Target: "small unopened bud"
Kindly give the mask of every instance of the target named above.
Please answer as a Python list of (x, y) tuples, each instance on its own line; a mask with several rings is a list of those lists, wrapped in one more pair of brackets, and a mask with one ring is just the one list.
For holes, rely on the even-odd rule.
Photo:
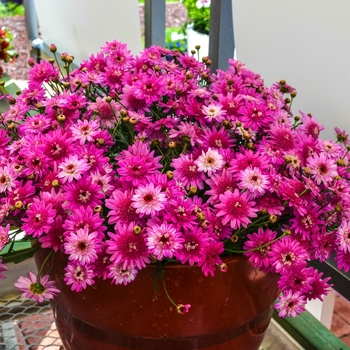
[(56, 120), (61, 123), (65, 122), (66, 120), (66, 116), (62, 114), (58, 114), (60, 115), (57, 115)]
[(4, 81), (0, 81), (0, 86), (4, 86), (5, 84), (5, 82)]
[(236, 121), (235, 125), (236, 123), (236, 127), (241, 127), (241, 125), (242, 125), (240, 121)]
[(201, 212), (197, 214), (197, 216), (198, 220), (203, 221), (206, 219), (204, 214)]
[(297, 93), (298, 92), (294, 91), (290, 94), (292, 98), (295, 98), (297, 94)]
[(276, 223), (278, 218), (276, 215), (270, 215), (269, 220), (271, 223)]
[(196, 50), (200, 50), (201, 46), (200, 45), (196, 45), (195, 48)]
[(196, 50), (191, 50), (191, 54), (194, 55), (196, 52)]
[(196, 194), (197, 192), (197, 187), (192, 185), (191, 187), (190, 185), (189, 192), (191, 194)]
[(239, 238), (238, 235), (234, 234), (233, 234), (230, 239), (231, 239), (232, 242), (235, 243), (237, 242)]
[(127, 112), (123, 109), (120, 110), (120, 115), (121, 117), (125, 117), (128, 116)]
[(17, 90), (16, 93), (17, 96), (21, 95), (22, 91), (21, 90)]
[(171, 150), (172, 149), (176, 148), (176, 142), (172, 141), (171, 140), (168, 144), (168, 146)]
[(292, 157), (290, 155), (286, 155), (284, 158), (286, 163), (288, 163), (288, 164), (292, 162)]
[(226, 263), (222, 263), (221, 265), (220, 263), (220, 271), (223, 272), (227, 272), (228, 271), (228, 267)]
[(291, 231), (289, 230), (285, 230), (283, 233), (286, 235), (291, 235)]
[(304, 171), (306, 174), (310, 174), (311, 170), (311, 168), (310, 167), (306, 167), (305, 166)]
[(338, 159), (337, 161), (337, 165), (340, 166), (345, 166), (345, 163), (343, 159)]
[(102, 138), (97, 138), (95, 141), (97, 144), (101, 146), (105, 144), (105, 140)]
[(133, 231), (136, 235), (139, 235), (141, 233), (142, 229), (139, 225), (135, 225), (137, 226), (134, 226)]
[(16, 125), (12, 122), (8, 124), (8, 129), (11, 130), (15, 130), (16, 129)]
[(130, 118), (127, 116), (128, 117), (123, 117), (122, 119), (123, 123), (129, 123)]
[(233, 125), (230, 121), (226, 120), (225, 119), (222, 123), (225, 128), (227, 129), (231, 129), (233, 126)]
[(35, 65), (35, 61), (34, 58), (30, 57), (27, 62), (29, 63), (27, 64), (31, 67), (33, 67)]
[(247, 148), (251, 150), (253, 150), (255, 148), (254, 143), (250, 142), (247, 144)]
[(57, 186), (58, 188), (60, 184), (59, 181), (60, 180), (54, 179), (51, 184), (52, 186), (56, 188)]
[(57, 48), (55, 44), (51, 44), (49, 47), (50, 51), (53, 53), (55, 53), (57, 50)]
[(138, 119), (134, 118), (130, 118), (129, 121), (129, 122), (131, 125), (135, 125), (138, 124)]
[(189, 71), (187, 72), (186, 73), (186, 79), (192, 79), (193, 78), (193, 74)]
[(292, 101), (288, 98), (285, 98), (285, 103), (288, 104)]
[(300, 116), (294, 116), (294, 120), (297, 121), (299, 121), (301, 119)]
[(169, 180), (173, 179), (174, 177), (174, 173), (173, 172), (169, 170), (169, 171), (166, 172), (166, 175)]
[(210, 66), (212, 63), (212, 62), (209, 58), (205, 63), (206, 66)]
[(109, 103), (113, 100), (112, 99), (110, 96), (107, 96), (105, 99), (106, 102)]
[(16, 201), (15, 204), (15, 208), (18, 209), (22, 209), (23, 207), (23, 202), (21, 201)]
[(204, 229), (208, 229), (210, 226), (210, 222), (208, 220), (204, 220), (201, 225)]
[(93, 210), (94, 210), (95, 213), (101, 213), (103, 209), (101, 205), (96, 205), (98, 206), (95, 206)]
[(282, 86), (286, 84), (286, 81), (284, 80), (280, 80), (280, 85), (282, 85)]
[(51, 57), (48, 61), (52, 66), (55, 62), (56, 61), (52, 58)]
[(28, 179), (32, 180), (36, 177), (35, 176), (32, 172), (32, 174), (28, 175)]

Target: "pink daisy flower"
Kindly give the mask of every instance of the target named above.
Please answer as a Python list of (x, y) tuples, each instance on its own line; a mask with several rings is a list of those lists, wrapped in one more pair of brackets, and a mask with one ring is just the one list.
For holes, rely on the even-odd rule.
[(22, 297), (31, 299), (39, 303), (43, 302), (45, 298), (46, 299), (53, 299), (56, 294), (60, 292), (57, 288), (54, 287), (55, 281), (49, 281), (49, 275), (45, 275), (39, 278), (34, 274), (32, 272), (28, 272), (28, 278), (21, 276), (14, 285), (22, 292), (23, 292)]
[(0, 252), (4, 247), (9, 241), (9, 238), (10, 224), (7, 224), (6, 227), (4, 227), (0, 226)]
[(131, 268), (129, 265), (126, 269), (123, 269), (123, 265), (120, 263), (121, 264), (117, 264), (109, 265), (108, 268), (109, 273), (108, 274), (108, 278), (111, 278), (113, 283), (117, 285), (121, 284), (126, 285), (131, 282), (135, 279), (138, 272), (139, 271), (135, 268)]
[(63, 270), (65, 270), (64, 280), (67, 285), (71, 285), (71, 290), (73, 291), (80, 292), (84, 289), (86, 289), (88, 285), (92, 285), (96, 282), (94, 280), (95, 274), (92, 265), (85, 265), (81, 264), (77, 261), (71, 261), (73, 262), (68, 262), (67, 267)]
[(255, 206), (255, 202), (249, 200), (249, 196), (247, 192), (241, 194), (237, 188), (233, 192), (227, 191), (223, 194), (219, 196), (220, 202), (214, 206), (218, 209), (217, 216), (222, 217), (222, 221), (225, 225), (229, 223), (232, 229), (238, 229), (241, 225), (246, 228), (251, 221), (250, 218), (254, 218), (257, 217), (257, 209), (253, 206)]
[(133, 222), (138, 222), (138, 215), (136, 214), (136, 210), (132, 205), (133, 201), (132, 200), (133, 192), (130, 190), (126, 190), (122, 191), (118, 189), (112, 193), (111, 197), (106, 199), (106, 207), (111, 209), (108, 214), (109, 218), (108, 222), (111, 224), (117, 223), (124, 224), (129, 224)]
[(76, 183), (72, 182), (68, 183), (64, 186), (66, 203), (63, 206), (71, 210), (79, 209), (80, 206), (93, 208), (102, 204), (101, 200), (105, 195), (100, 191), (100, 187), (97, 183), (92, 183), (91, 177), (83, 177)]
[(268, 253), (270, 260), (270, 264), (274, 267), (276, 272), (284, 274), (291, 270), (294, 268), (306, 267), (306, 262), (309, 258), (309, 255), (306, 250), (302, 247), (298, 241), (291, 239), (288, 235), (272, 245), (271, 249)]
[(95, 120), (77, 120), (76, 124), (73, 124), (70, 128), (72, 132), (72, 139), (75, 140), (79, 141), (81, 145), (87, 142), (92, 142), (99, 131), (99, 123)]
[(149, 215), (153, 216), (157, 214), (157, 213), (165, 208), (165, 202), (167, 201), (165, 193), (161, 193), (161, 186), (154, 187), (153, 182), (144, 186), (140, 186), (136, 188), (135, 193), (132, 197), (132, 207), (136, 208), (136, 212), (141, 217), (145, 215)]
[(338, 228), (336, 232), (337, 238), (336, 242), (341, 250), (345, 252), (350, 252), (350, 222), (345, 220), (343, 220), (341, 224)]
[(64, 235), (65, 230), (62, 226), (63, 224), (63, 220), (61, 216), (57, 216), (49, 231), (41, 236), (38, 239), (41, 244), (42, 248), (52, 248), (55, 252), (60, 251), (64, 251), (63, 247)]
[(146, 267), (146, 263), (150, 263), (149, 255), (146, 243), (144, 237), (142, 233), (138, 235), (134, 233), (133, 229), (134, 225), (133, 224), (125, 225), (121, 225), (117, 222), (116, 229), (117, 234), (109, 233), (108, 234), (111, 239), (106, 241), (107, 245), (107, 253), (111, 255), (111, 261), (115, 264), (123, 264), (122, 267), (125, 271), (129, 266), (133, 269), (136, 267), (139, 269)]
[(65, 240), (64, 247), (65, 253), (69, 255), (69, 260), (77, 261), (83, 265), (89, 264), (93, 262), (97, 259), (97, 254), (100, 250), (101, 241), (98, 237), (98, 232), (93, 232), (89, 233), (89, 227), (85, 227), (77, 230), (75, 233), (70, 233), (66, 235)]
[(78, 159), (78, 155), (71, 155), (63, 161), (58, 167), (58, 168), (62, 170), (58, 173), (58, 177), (61, 179), (63, 183), (73, 181), (74, 179), (78, 180), (81, 179), (82, 175), (88, 171), (90, 167), (85, 159)]
[(181, 182), (186, 189), (190, 189), (190, 186), (195, 186), (200, 189), (204, 189), (204, 183), (205, 175), (198, 170), (198, 166), (192, 158), (192, 154), (188, 155), (180, 154), (180, 157), (173, 159), (171, 165), (174, 169), (174, 176), (177, 180)]
[(333, 180), (338, 175), (336, 162), (334, 160), (330, 159), (323, 153), (319, 154), (321, 155), (315, 154), (311, 157), (307, 159), (307, 165), (311, 168), (310, 172), (317, 185), (319, 185), (322, 183), (327, 184)]
[(21, 219), (24, 223), (22, 226), (23, 231), (25, 231), (27, 235), (31, 235), (34, 237), (40, 237), (43, 233), (47, 233), (50, 229), (55, 217), (56, 213), (51, 204), (45, 204), (43, 201), (35, 200), (26, 212), (27, 217)]
[(218, 170), (219, 170), (223, 167), (224, 163), (223, 158), (219, 153), (218, 151), (214, 149), (208, 148), (207, 152), (202, 151), (202, 153), (197, 159), (194, 163), (198, 166), (198, 171), (202, 171), (206, 173), (210, 176)]
[(275, 305), (275, 309), (279, 309), (279, 316), (282, 317), (295, 317), (301, 313), (303, 311), (305, 311), (305, 306), (306, 302), (301, 292), (299, 291), (293, 293), (293, 292), (294, 291), (290, 290), (283, 294), (279, 297), (279, 302)]
[(271, 243), (276, 237), (278, 233), (269, 229), (265, 229), (259, 228), (257, 233), (249, 234), (247, 236), (248, 239), (245, 243), (243, 248), (247, 251), (243, 255), (247, 256), (252, 265), (261, 269), (265, 269), (269, 267), (271, 262), (268, 253), (271, 249)]
[(8, 270), (7, 266), (6, 266), (2, 263), (2, 259), (0, 256), (0, 279), (2, 279), (6, 278), (6, 277), (4, 273), (5, 272)]
[(176, 251), (182, 248), (182, 243), (184, 242), (184, 238), (182, 238), (182, 234), (175, 229), (173, 225), (164, 223), (160, 225), (154, 225), (147, 229), (147, 236), (146, 243), (150, 253), (154, 255), (156, 259), (161, 260), (165, 257), (171, 259)]
[(264, 175), (259, 168), (254, 167), (254, 168), (249, 167), (240, 172), (237, 177), (240, 182), (240, 186), (242, 189), (246, 189), (250, 192), (255, 196), (261, 195), (265, 193), (268, 187), (269, 183), (269, 179), (268, 175)]
[(120, 108), (116, 102), (112, 100), (111, 102), (106, 102), (105, 98), (97, 97), (96, 102), (94, 103), (90, 103), (88, 109), (92, 111), (97, 111), (96, 120), (102, 127), (110, 128), (113, 128), (117, 121), (116, 113)]
[(206, 246), (204, 247), (202, 251), (202, 255), (198, 262), (198, 265), (202, 267), (202, 270), (205, 276), (209, 275), (214, 276), (216, 270), (218, 265), (220, 265), (222, 262), (220, 255), (224, 251), (224, 247), (223, 242), (211, 242)]
[(209, 244), (209, 238), (208, 233), (204, 232), (202, 228), (195, 227), (192, 231), (185, 231), (183, 237), (184, 241), (182, 243), (183, 248), (176, 253), (176, 258), (181, 261), (182, 264), (185, 264), (187, 262), (191, 265), (193, 265), (199, 261), (202, 256), (203, 251), (205, 247)]
[(325, 227), (323, 227), (320, 231), (311, 235), (312, 248), (312, 252), (314, 256), (314, 258), (318, 259), (322, 262), (326, 261), (330, 256), (332, 252), (334, 252), (336, 248), (336, 232), (334, 231), (327, 233)]
[(204, 117), (209, 123), (213, 121), (221, 122), (224, 118), (226, 114), (226, 112), (220, 104), (216, 103), (212, 103), (207, 106), (202, 106), (202, 112), (204, 116)]
[(207, 202), (211, 204), (216, 203), (219, 198), (219, 196), (223, 194), (227, 191), (233, 192), (237, 187), (237, 183), (233, 177), (233, 173), (225, 168), (220, 174), (213, 174), (206, 182), (210, 189), (206, 191), (205, 194), (210, 196)]

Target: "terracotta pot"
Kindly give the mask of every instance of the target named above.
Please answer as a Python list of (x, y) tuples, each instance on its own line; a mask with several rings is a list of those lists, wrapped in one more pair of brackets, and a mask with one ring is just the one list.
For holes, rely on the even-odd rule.
[[(84, 350), (145, 349), (149, 350), (172, 349), (190, 350), (197, 349), (229, 350), (236, 349), (253, 350), (258, 349), (263, 339), (265, 331), (269, 324), (272, 313), (272, 306), (278, 294), (277, 284), (278, 276), (264, 273), (253, 267), (244, 256), (240, 255), (224, 259), (229, 268), (226, 273), (218, 271), (214, 277), (205, 277), (200, 268), (175, 264), (166, 267), (165, 276), (168, 292), (177, 303), (191, 304), (190, 312), (180, 315), (174, 308), (165, 294), (160, 280), (158, 284), (159, 298), (155, 299), (154, 279), (156, 267), (151, 265), (139, 272), (134, 282), (127, 285), (112, 285), (109, 280), (105, 281), (98, 279), (94, 285), (79, 293), (72, 292), (63, 280), (65, 257), (56, 253), (54, 268), (50, 273), (61, 292), (51, 303), (58, 331), (67, 350)], [(39, 266), (48, 252), (40, 249), (36, 256), (36, 261)]]

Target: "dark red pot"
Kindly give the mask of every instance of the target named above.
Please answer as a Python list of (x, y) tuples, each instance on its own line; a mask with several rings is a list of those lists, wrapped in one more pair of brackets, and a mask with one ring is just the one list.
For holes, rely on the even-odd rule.
[[(171, 349), (192, 350), (196, 349), (229, 350), (237, 349), (254, 350), (259, 348), (272, 315), (272, 306), (278, 295), (277, 275), (264, 273), (253, 267), (244, 256), (239, 255), (224, 259), (229, 268), (226, 273), (218, 271), (214, 277), (204, 277), (201, 268), (181, 265), (167, 266), (165, 271), (166, 285), (169, 293), (176, 303), (191, 304), (190, 312), (180, 315), (166, 297), (161, 282), (158, 282), (159, 297), (155, 301), (154, 277), (156, 269), (152, 264), (139, 272), (134, 282), (127, 285), (111, 285), (109, 280), (105, 281), (98, 279), (94, 285), (79, 293), (72, 292), (63, 280), (65, 261), (64, 255), (56, 254), (54, 267), (50, 274), (61, 291), (51, 303), (58, 331), (67, 350), (88, 350), (145, 349), (150, 350)], [(38, 266), (42, 263), (48, 251), (40, 249), (35, 258)]]

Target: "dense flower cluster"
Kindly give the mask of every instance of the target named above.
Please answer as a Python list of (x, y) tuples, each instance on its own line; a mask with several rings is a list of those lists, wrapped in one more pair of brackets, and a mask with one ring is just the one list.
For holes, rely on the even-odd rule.
[[(292, 115), (290, 106), (297, 92), (283, 80), (267, 88), (261, 78), (238, 61), (230, 60), (228, 70), (211, 74), (208, 68), (209, 60), (197, 61), (194, 57), (158, 47), (147, 48), (134, 58), (124, 44), (114, 41), (106, 43), (101, 52), (92, 56), (77, 69), (70, 72), (73, 57), (67, 54), (60, 55), (65, 67), (59, 69), (54, 60), (31, 63), (29, 86), (15, 99), (9, 97), (10, 109), (1, 116), (0, 150), (0, 254), (6, 262), (6, 254), (1, 252), (23, 229), (26, 239), (35, 239), (44, 247), (67, 254), (64, 281), (75, 291), (80, 292), (98, 278), (109, 279), (116, 284), (129, 284), (147, 264), (170, 261), (199, 266), (207, 277), (227, 270), (222, 257), (243, 252), (253, 265), (265, 271), (279, 274), (280, 301), (277, 306), (282, 316), (299, 314), (308, 299), (321, 298), (329, 290), (328, 279), (307, 263), (312, 259), (326, 260), (335, 252), (339, 268), (350, 270), (350, 204), (348, 136), (337, 128), (337, 142), (318, 138), (322, 128), (311, 114)], [(16, 286), (27, 295), (42, 301), (42, 296), (52, 297), (57, 291), (50, 281), (40, 276), (21, 277)], [(179, 312), (187, 312), (190, 305), (176, 305)], [(6, 270), (0, 259), (0, 278)], [(16, 256), (12, 246), (6, 250)]]
[[(6, 27), (2, 27), (0, 30), (0, 60), (2, 60), (5, 62), (9, 62), (14, 60), (18, 55), (14, 49), (12, 41), (13, 37), (10, 31)], [(3, 76), (3, 70), (0, 66), (0, 77)]]

